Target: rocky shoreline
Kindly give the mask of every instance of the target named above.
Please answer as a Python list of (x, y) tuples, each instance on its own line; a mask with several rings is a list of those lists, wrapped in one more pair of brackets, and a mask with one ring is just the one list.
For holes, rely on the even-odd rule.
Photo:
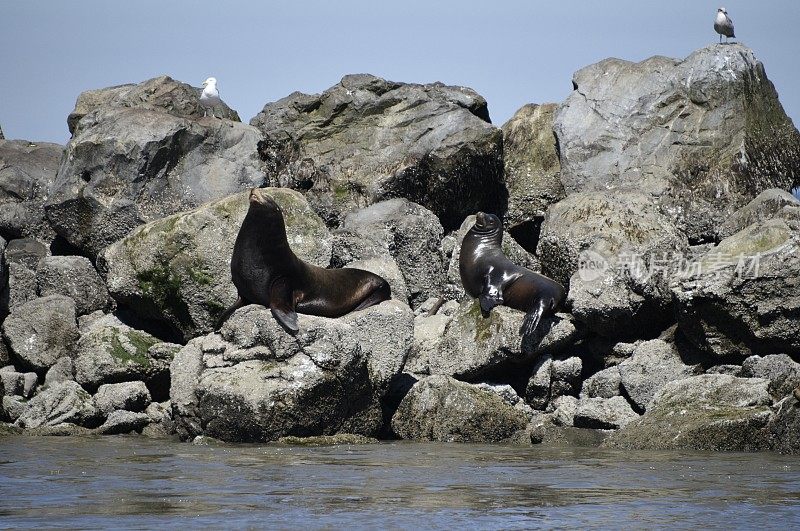
[[(0, 434), (60, 435), (136, 433), (187, 440), (266, 441), (404, 439), (521, 444), (587, 442), (622, 448), (800, 452), (800, 202), (789, 192), (800, 183), (800, 135), (784, 112), (761, 63), (741, 44), (704, 47), (683, 60), (654, 57), (636, 64), (611, 58), (576, 72), (571, 95), (562, 104), (526, 104), (501, 129), (491, 124), (486, 100), (469, 88), (398, 83), (367, 75), (351, 75), (318, 96), (296, 93), (269, 104), (246, 125), (228, 106), (205, 118), (197, 89), (167, 77), (82, 93), (67, 121), (72, 137), (66, 146), (0, 138), (0, 397)], [(300, 333), (291, 337), (262, 306), (246, 305), (215, 331), (214, 323), (237, 296), (230, 278), (230, 257), (251, 187), (265, 187), (284, 211), (289, 243), (299, 258), (322, 267), (354, 266), (379, 274), (391, 284), (393, 300), (337, 319), (300, 315)], [(523, 313), (499, 306), (485, 319), (477, 303), (464, 294), (458, 271), (460, 243), (478, 210), (497, 213), (505, 222), (504, 252), (515, 262), (568, 285), (568, 308), (543, 322), (533, 336), (520, 337)]]

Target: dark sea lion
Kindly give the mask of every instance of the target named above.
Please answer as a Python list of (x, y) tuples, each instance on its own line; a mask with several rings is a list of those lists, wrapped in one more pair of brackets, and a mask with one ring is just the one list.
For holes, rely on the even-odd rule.
[(391, 295), (389, 284), (385, 279), (368, 271), (352, 268), (326, 269), (304, 262), (294, 254), (288, 244), (283, 214), (278, 204), (263, 189), (253, 188), (249, 197), (249, 209), (238, 234), (234, 247), (231, 262), (232, 280), (238, 291), (239, 299), (219, 318), (218, 327), (238, 308), (251, 303), (257, 303), (269, 307), (276, 320), (290, 333), (298, 332), (297, 313), (335, 318), (350, 312), (363, 309), (389, 299)]
[(483, 315), (487, 316), (491, 309), (498, 305), (502, 305), (526, 312), (523, 335), (528, 335), (535, 330), (542, 316), (554, 314), (565, 300), (565, 289), (560, 283), (513, 263), (503, 254), (501, 246), (503, 234), (503, 228), (499, 218), (495, 215), (479, 212), (476, 217), (476, 222), (463, 238), (459, 259), (459, 270), (463, 286), (470, 296), (478, 298)]

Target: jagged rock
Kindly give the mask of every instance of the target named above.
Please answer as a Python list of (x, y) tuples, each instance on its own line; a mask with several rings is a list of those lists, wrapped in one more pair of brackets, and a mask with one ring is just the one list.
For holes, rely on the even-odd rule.
[(503, 212), (508, 197), (502, 179), (502, 133), (490, 124), (485, 100), (472, 90), (438, 83), (423, 85), (396, 83), (368, 75), (349, 75), (320, 95), (309, 95), (296, 92), (266, 107), (251, 121), (266, 137), (260, 145), (260, 153), (281, 186), (304, 190), (312, 206), (331, 227), (337, 225), (345, 214), (373, 203), (394, 197), (404, 197), (433, 211), (447, 231), (456, 228), (465, 216), (479, 210)]
[(728, 364), (723, 364), (710, 367), (706, 370), (706, 374), (725, 374), (733, 376), (739, 377), (743, 376), (742, 371), (742, 367), (738, 365)]
[(511, 119), (502, 126), (503, 135), (504, 169), (505, 180), (509, 191), (509, 202), (506, 220), (513, 235), (523, 241), (535, 243), (535, 234), (548, 206), (564, 198), (566, 193), (560, 179), (560, 167), (557, 141), (553, 129), (553, 118), (558, 105), (554, 104), (527, 104), (518, 110)]
[(670, 322), (672, 301), (668, 283), (670, 271), (688, 249), (688, 241), (645, 195), (636, 193), (598, 192), (574, 193), (549, 208), (542, 226), (538, 249), (543, 271), (569, 288), (568, 302), (576, 319), (586, 323), (589, 329), (610, 337), (621, 337), (659, 332)]
[(556, 113), (554, 128), (560, 146), (561, 179), (568, 194), (580, 191), (636, 189), (652, 197), (692, 240), (711, 240), (723, 220), (763, 190), (770, 188), (790, 189), (800, 166), (800, 136), (781, 106), (775, 89), (751, 50), (739, 44), (721, 47), (716, 44), (696, 51), (682, 61), (658, 56), (636, 63), (615, 59), (607, 59), (578, 71), (572, 80), (575, 89)]
[(528, 405), (523, 398), (519, 396), (514, 388), (508, 384), (498, 384), (485, 382), (481, 382), (474, 385), (480, 389), (489, 391), (498, 395), (503, 401), (519, 410), (531, 421), (541, 415)]
[[(142, 317), (165, 322), (186, 339), (212, 331), (221, 313), (237, 299), (237, 293), (231, 279), (230, 261), (235, 241), (249, 205), (247, 192), (209, 203), (197, 209), (152, 222), (133, 231), (129, 236), (109, 247), (97, 262), (105, 272), (108, 288), (113, 298), (120, 304), (130, 308)], [(322, 220), (316, 216), (300, 194), (289, 189), (267, 189), (283, 211), (289, 245), (299, 258), (320, 267), (328, 266), (331, 254), (330, 236)]]
[(149, 416), (145, 413), (122, 410), (116, 410), (111, 413), (106, 420), (95, 432), (105, 435), (122, 434), (133, 432), (140, 432), (147, 425), (151, 422)]
[[(475, 222), (475, 214), (467, 217), (456, 232), (452, 236), (453, 249), (450, 253), (450, 260), (447, 268), (446, 285), (444, 289), (444, 296), (449, 299), (460, 300), (466, 297), (461, 280), (459, 269), (460, 250), (463, 239), (467, 232), (471, 229)], [(501, 247), (506, 257), (515, 264), (525, 267), (535, 272), (541, 272), (541, 266), (535, 256), (527, 251), (505, 232), (502, 239)]]
[(133, 329), (122, 323), (111, 314), (96, 321), (81, 336), (76, 349), (77, 354), (74, 360), (75, 380), (89, 389), (95, 389), (104, 384), (142, 380), (153, 388), (168, 386), (170, 364), (175, 353), (179, 347), (173, 347), (167, 353), (157, 353), (154, 347), (158, 346), (159, 340), (145, 332)]
[(49, 244), (56, 236), (45, 218), (43, 207), (49, 187), (55, 178), (64, 149), (63, 145), (41, 142), (31, 142), (23, 140), (0, 140), (0, 235), (8, 240), (19, 238), (33, 238)]
[(23, 394), (25, 381), (24, 380), (24, 374), (17, 372), (13, 366), (7, 366), (0, 369), (0, 387), (2, 390), (4, 396), (13, 396), (17, 395), (21, 396)]
[(91, 395), (82, 388), (78, 383), (68, 381), (58, 383), (45, 389), (28, 402), (25, 409), (17, 420), (16, 425), (28, 429), (46, 426), (56, 426), (62, 423), (70, 423), (88, 427), (95, 427), (100, 420), (99, 413), (94, 406)]
[(50, 256), (42, 258), (36, 271), (36, 277), (39, 296), (62, 295), (72, 298), (75, 302), (77, 314), (82, 315), (99, 310), (106, 310), (111, 302), (104, 282), (88, 259), (80, 256)]
[(267, 309), (258, 305), (250, 305), (237, 311), (225, 322), (220, 333), (194, 339), (176, 355), (171, 368), (172, 380), (170, 395), (177, 431), (184, 439), (203, 434), (228, 441), (255, 441), (276, 440), (284, 436), (331, 435), (337, 433), (376, 434), (382, 423), (380, 401), (393, 378), (399, 375), (412, 340), (413, 315), (407, 306), (397, 301), (387, 301), (376, 306), (336, 319), (299, 315), (300, 332), (295, 336), (289, 335), (280, 327)]
[(609, 398), (581, 398), (578, 402), (574, 416), (574, 426), (581, 428), (604, 429), (620, 429), (638, 417), (626, 399), (622, 395)]
[(647, 410), (651, 401), (658, 391), (671, 381), (680, 380), (701, 373), (703, 369), (698, 365), (692, 366), (684, 364), (675, 346), (660, 339), (637, 342), (633, 347), (631, 356), (619, 364), (618, 368), (621, 379), (621, 385), (627, 395), (639, 410), (643, 411)]
[(341, 228), (334, 233), (333, 265), (338, 266), (348, 265), (353, 261), (373, 257), (392, 257), (402, 272), (405, 283), (410, 293), (410, 301), (414, 307), (429, 298), (440, 295), (444, 281), (445, 267), (441, 244), (443, 229), (434, 213), (406, 199), (398, 198), (380, 202), (345, 216)]
[(66, 356), (57, 359), (47, 372), (45, 377), (44, 386), (51, 386), (58, 382), (67, 381), (74, 381), (74, 366), (72, 358)]
[(56, 232), (84, 253), (94, 256), (137, 226), (249, 188), (263, 186), (266, 182), (265, 166), (257, 155), (257, 146), (262, 137), (255, 128), (238, 122), (208, 118), (197, 118), (197, 100), (192, 88), (167, 78), (157, 78), (134, 87), (125, 94), (112, 98), (81, 118), (67, 147), (45, 207), (48, 219)]
[(94, 401), (97, 408), (103, 416), (107, 416), (116, 410), (125, 410), (131, 412), (142, 412), (152, 401), (150, 394), (144, 382), (140, 381), (133, 381), (114, 384), (104, 384), (99, 387), (94, 397)]
[(766, 428), (771, 416), (771, 401), (766, 380), (755, 378), (737, 378), (729, 375), (715, 374), (706, 374), (670, 382), (657, 393), (647, 412), (605, 441), (608, 446), (636, 449), (683, 449), (729, 451), (755, 451), (769, 448), (769, 434)]
[(12, 423), (16, 422), (27, 406), (27, 401), (21, 396), (16, 395), (12, 396), (2, 396), (2, 406), (0, 409), (3, 419)]
[(792, 355), (800, 354), (800, 336), (797, 332), (797, 317), (800, 313), (800, 221), (777, 218), (754, 224), (726, 239), (700, 257), (694, 268), (683, 275), (676, 275), (671, 285), (681, 331), (693, 344), (709, 355), (719, 358), (744, 358), (753, 354), (762, 355), (780, 352)]
[(769, 430), (772, 437), (772, 441), (771, 450), (784, 454), (796, 454), (800, 453), (800, 403), (795, 396), (790, 395), (777, 404), (777, 411), (774, 417), (769, 424)]
[(761, 222), (777, 217), (782, 209), (787, 206), (792, 207), (800, 206), (800, 201), (787, 191), (779, 189), (769, 189), (762, 192), (746, 205), (735, 212), (720, 225), (717, 230), (717, 236), (719, 240), (729, 237), (746, 228), (753, 223)]
[[(79, 121), (86, 115), (103, 107), (152, 109), (178, 117), (200, 119), (204, 114), (204, 110), (199, 104), (199, 97), (202, 90), (174, 80), (168, 76), (161, 76), (136, 84), (128, 84), (86, 91), (79, 95), (74, 108), (67, 121), (70, 133), (74, 134)], [(220, 109), (216, 110), (216, 116), (237, 122), (240, 121), (238, 114), (221, 101)]]
[(494, 392), (441, 375), (435, 375), (423, 379), (416, 383), (402, 401), (397, 411), (392, 418), (392, 430), (403, 439), (428, 440), (447, 442), (511, 442), (531, 444), (530, 433), (526, 431), (528, 420), (524, 412), (509, 404)]
[(800, 386), (800, 365), (784, 354), (779, 355), (755, 356), (748, 357), (743, 363), (740, 376), (745, 377), (763, 378), (769, 381), (769, 390), (773, 397), (780, 399), (784, 397)]
[(620, 368), (617, 366), (613, 366), (596, 373), (583, 381), (580, 396), (583, 398), (610, 398), (620, 395), (620, 389), (621, 381)]
[(75, 303), (71, 298), (60, 295), (37, 298), (15, 308), (2, 324), (3, 334), (13, 355), (26, 367), (44, 373), (61, 357), (73, 355), (79, 335), (75, 315)]
[(552, 419), (553, 423), (559, 426), (568, 427), (574, 426), (574, 419), (578, 405), (578, 398), (568, 395), (558, 396), (552, 403), (551, 406), (553, 408), (552, 415)]
[(4, 259), (8, 273), (7, 283), (5, 292), (0, 291), (0, 316), (16, 307), (37, 298), (36, 270), (41, 259), (49, 255), (49, 250), (42, 243), (32, 239), (18, 239), (8, 242), (4, 252)]

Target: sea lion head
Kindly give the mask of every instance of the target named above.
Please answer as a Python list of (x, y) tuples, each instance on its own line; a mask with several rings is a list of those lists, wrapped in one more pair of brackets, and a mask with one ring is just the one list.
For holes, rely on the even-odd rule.
[(258, 225), (262, 227), (266, 225), (277, 231), (278, 235), (281, 233), (285, 234), (285, 228), (284, 217), (281, 208), (277, 203), (264, 189), (258, 188), (251, 188), (249, 196), (249, 208), (247, 216), (251, 221), (256, 221)]
[(502, 235), (502, 223), (497, 215), (481, 212), (476, 213), (476, 219), (474, 224), (470, 231), (471, 232), (482, 235), (491, 236)]

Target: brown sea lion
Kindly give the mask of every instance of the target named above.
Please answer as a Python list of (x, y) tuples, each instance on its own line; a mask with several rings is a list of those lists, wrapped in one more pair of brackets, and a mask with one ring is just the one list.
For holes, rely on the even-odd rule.
[(560, 283), (513, 263), (503, 254), (501, 246), (503, 234), (503, 229), (500, 219), (495, 215), (479, 212), (476, 217), (476, 222), (463, 238), (459, 259), (459, 270), (463, 286), (470, 296), (479, 298), (482, 314), (486, 317), (494, 306), (502, 305), (526, 312), (522, 335), (528, 335), (535, 330), (542, 316), (554, 314), (565, 300), (565, 289)]
[(377, 304), (391, 297), (390, 287), (385, 279), (368, 271), (352, 268), (326, 269), (306, 263), (294, 254), (288, 244), (283, 214), (278, 204), (263, 189), (253, 188), (249, 197), (249, 209), (236, 239), (231, 260), (231, 270), (233, 282), (238, 291), (239, 298), (219, 319), (217, 328), (238, 308), (254, 302), (269, 307), (276, 320), (290, 333), (298, 332), (297, 313), (335, 318)]

